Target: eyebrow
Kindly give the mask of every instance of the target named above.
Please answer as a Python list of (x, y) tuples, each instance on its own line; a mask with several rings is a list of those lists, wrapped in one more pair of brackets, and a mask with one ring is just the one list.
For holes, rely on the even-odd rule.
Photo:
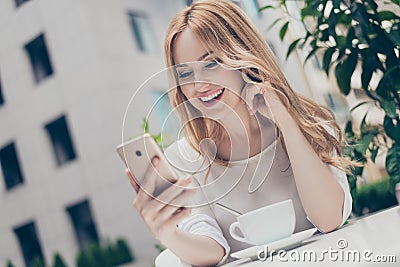
[[(209, 55), (213, 54), (213, 52), (209, 53), (210, 52), (206, 52), (206, 53), (199, 57), (196, 61), (201, 61)], [(185, 67), (188, 65), (183, 63), (181, 64), (179, 64), (175, 67)]]
[[(211, 54), (207, 52), (201, 56), (196, 60), (199, 61), (200, 61), (205, 58), (209, 55)], [(211, 53), (213, 53), (212, 51)]]

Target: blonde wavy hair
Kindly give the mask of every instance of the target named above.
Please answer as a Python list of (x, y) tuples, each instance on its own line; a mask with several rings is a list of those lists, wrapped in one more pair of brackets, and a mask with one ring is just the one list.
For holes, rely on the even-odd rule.
[[(209, 0), (195, 3), (176, 14), (170, 23), (166, 35), (164, 45), (166, 65), (169, 69), (170, 80), (172, 89), (169, 93), (171, 103), (174, 108), (178, 107), (187, 100), (179, 85), (176, 85), (176, 74), (173, 67), (175, 63), (173, 57), (174, 42), (179, 33), (189, 28), (198, 36), (206, 50), (211, 52), (228, 66), (241, 71), (245, 81), (262, 85), (268, 81), (276, 91), (278, 96), (299, 127), (301, 131), (322, 161), (333, 166), (350, 173), (355, 163), (343, 157), (341, 153), (342, 145), (342, 133), (335, 120), (333, 112), (327, 108), (295, 92), (289, 84), (279, 67), (271, 50), (250, 20), (241, 9), (234, 4), (226, 0)], [(199, 144), (205, 137), (214, 140), (220, 140), (225, 135), (221, 126), (210, 119), (202, 118), (200, 112), (194, 108), (178, 108), (182, 121), (187, 122), (182, 126), (189, 144), (200, 154)], [(334, 137), (323, 126), (324, 124), (333, 129)], [(281, 133), (280, 138), (286, 153), (286, 147)], [(223, 159), (218, 162), (224, 164)], [(333, 156), (335, 150), (337, 155)]]

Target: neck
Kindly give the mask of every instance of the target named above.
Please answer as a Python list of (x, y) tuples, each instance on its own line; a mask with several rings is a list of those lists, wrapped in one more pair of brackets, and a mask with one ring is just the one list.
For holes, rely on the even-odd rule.
[(264, 119), (260, 119), (258, 115), (250, 115), (245, 106), (244, 106), (238, 110), (229, 114), (222, 119), (220, 119), (220, 122), (227, 132), (227, 137), (218, 144), (218, 156), (225, 160), (239, 160), (248, 158), (259, 153), (276, 139), (275, 126), (271, 121)]

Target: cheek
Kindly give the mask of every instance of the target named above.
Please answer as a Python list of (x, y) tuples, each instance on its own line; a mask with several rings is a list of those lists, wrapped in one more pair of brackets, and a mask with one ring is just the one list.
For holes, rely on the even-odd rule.
[(244, 81), (242, 77), (240, 72), (235, 70), (231, 70), (229, 71), (225, 71), (219, 75), (220, 79), (221, 79), (221, 83), (227, 87), (232, 91), (236, 92), (237, 93), (241, 93), (239, 92), (243, 87), (245, 82)]
[(187, 85), (181, 85), (180, 87), (182, 92), (185, 96), (188, 100), (189, 99), (193, 98), (193, 85), (189, 84), (185, 84)]

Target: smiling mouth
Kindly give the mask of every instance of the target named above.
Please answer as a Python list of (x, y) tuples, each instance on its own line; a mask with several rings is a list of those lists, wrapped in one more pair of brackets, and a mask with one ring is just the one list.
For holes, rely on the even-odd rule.
[(204, 97), (200, 97), (200, 100), (204, 103), (208, 103), (213, 101), (214, 100), (219, 100), (220, 96), (222, 95), (225, 89), (226, 88), (223, 88), (218, 91), (214, 93)]

